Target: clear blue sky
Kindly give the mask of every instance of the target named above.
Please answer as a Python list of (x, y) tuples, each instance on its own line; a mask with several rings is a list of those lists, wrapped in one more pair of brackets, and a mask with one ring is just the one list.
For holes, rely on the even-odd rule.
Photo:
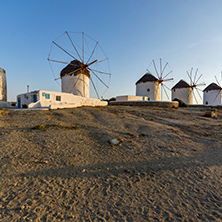
[(51, 42), (66, 30), (86, 33), (98, 41), (109, 58), (112, 75), (110, 88), (103, 97), (108, 98), (119, 95), (135, 95), (135, 83), (146, 71), (152, 59), (162, 58), (163, 60), (168, 61), (173, 72), (174, 82), (167, 85), (171, 87), (181, 79), (189, 81), (186, 73), (191, 67), (198, 68), (203, 75), (203, 79), (207, 85), (215, 81), (214, 75), (218, 75), (222, 69), (222, 0), (216, 0), (143, 0), (57, 0), (51, 1), (40, 0), (36, 1), (24, 0), (0, 0), (1, 11), (0, 16), (0, 66), (6, 70), (8, 87), (8, 101), (14, 101), (17, 94), (26, 92), (26, 85), (30, 85), (31, 90), (40, 89), (60, 91), (60, 86), (55, 82), (47, 60)]

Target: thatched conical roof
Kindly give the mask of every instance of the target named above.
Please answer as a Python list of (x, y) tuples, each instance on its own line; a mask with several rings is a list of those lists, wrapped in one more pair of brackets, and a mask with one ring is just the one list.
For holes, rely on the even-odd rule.
[(217, 90), (222, 90), (222, 88), (215, 83), (212, 83), (206, 87), (203, 91)]
[(0, 71), (4, 73), (6, 73), (4, 69), (0, 67)]
[(191, 87), (186, 81), (182, 80), (180, 80), (177, 84), (173, 86), (171, 90), (181, 88), (190, 88)]
[[(82, 63), (78, 60), (74, 60), (64, 68), (61, 70), (60, 75), (61, 78), (67, 75), (72, 75), (74, 74), (75, 76), (81, 73), (83, 73), (89, 77), (90, 79), (90, 74), (88, 70), (85, 68), (84, 67)], [(77, 71), (78, 70), (80, 71)]]
[(156, 77), (149, 73), (146, 73), (144, 76), (139, 79), (136, 83), (136, 85), (140, 83), (151, 82), (159, 81), (158, 80)]

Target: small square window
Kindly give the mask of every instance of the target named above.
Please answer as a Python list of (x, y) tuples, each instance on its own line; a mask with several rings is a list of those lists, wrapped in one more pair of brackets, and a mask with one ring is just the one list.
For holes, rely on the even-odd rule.
[(45, 94), (46, 99), (50, 99), (50, 94)]
[(56, 101), (61, 101), (61, 96), (56, 96)]
[(46, 94), (43, 92), (42, 95), (44, 98)]
[(150, 92), (150, 89), (147, 89), (147, 92)]

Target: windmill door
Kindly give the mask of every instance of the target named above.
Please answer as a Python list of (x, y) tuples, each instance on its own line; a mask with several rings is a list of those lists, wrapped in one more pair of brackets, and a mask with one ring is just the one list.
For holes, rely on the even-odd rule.
[(37, 94), (34, 94), (33, 97), (33, 101), (34, 103), (37, 102)]
[(18, 108), (21, 108), (21, 98), (19, 96), (17, 99), (17, 104)]

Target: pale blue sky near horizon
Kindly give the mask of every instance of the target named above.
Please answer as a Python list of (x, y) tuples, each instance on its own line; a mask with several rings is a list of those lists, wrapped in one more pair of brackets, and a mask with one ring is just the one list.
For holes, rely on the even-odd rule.
[(1, 11), (0, 16), (1, 31), (0, 38), (0, 67), (6, 70), (8, 89), (8, 101), (15, 101), (18, 94), (26, 92), (26, 86), (29, 85), (31, 90), (41, 89), (55, 91), (61, 91), (60, 86), (55, 82), (47, 59), (52, 41), (66, 31), (84, 32), (98, 41), (109, 58), (112, 76), (109, 90), (102, 97), (109, 98), (119, 95), (135, 95), (135, 82), (144, 75), (152, 59), (156, 60), (160, 58), (168, 62), (173, 72), (174, 83), (165, 84), (170, 88), (181, 79), (189, 81), (186, 71), (198, 68), (203, 80), (207, 85), (215, 81), (214, 74), (219, 78), (222, 67), (222, 1), (218, 0), (183, 0), (108, 0), (104, 1), (100, 0), (73, 0), (37, 1), (23, 0), (19, 1), (11, 0), (0, 0)]

